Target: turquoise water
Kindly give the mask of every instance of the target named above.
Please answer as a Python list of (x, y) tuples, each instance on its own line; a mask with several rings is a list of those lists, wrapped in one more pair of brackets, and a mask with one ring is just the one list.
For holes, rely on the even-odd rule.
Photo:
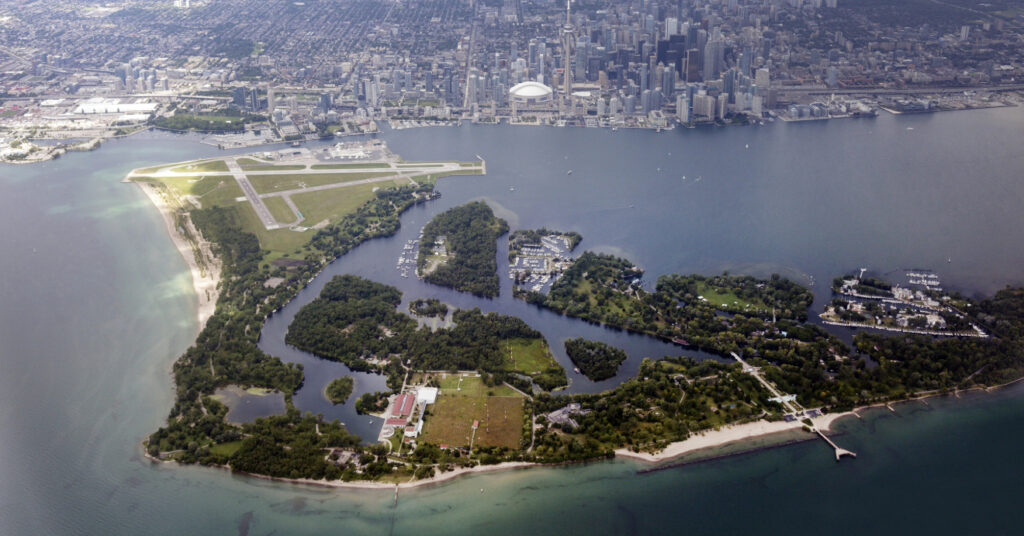
[[(857, 460), (838, 463), (819, 441), (639, 476), (636, 462), (618, 461), (477, 476), (426, 489), (401, 491), (396, 506), (392, 492), (314, 489), (238, 477), (213, 469), (151, 465), (141, 458), (138, 442), (161, 423), (172, 403), (170, 364), (195, 338), (194, 302), (184, 264), (165, 236), (163, 223), (136, 187), (118, 182), (133, 167), (220, 153), (189, 138), (147, 135), (37, 166), (0, 166), (0, 467), (0, 534), (452, 534), (492, 529), (502, 533), (795, 533), (1019, 533), (1022, 463), (1016, 454), (1024, 439), (1024, 389), (898, 407), (899, 418), (884, 411), (841, 423), (838, 443), (859, 453)], [(415, 232), (434, 212), (476, 198), (487, 198), (518, 227), (560, 227), (584, 233), (584, 247), (624, 252), (654, 275), (671, 271), (776, 270), (823, 287), (833, 273), (864, 266), (883, 272), (910, 265), (938, 268), (948, 286), (978, 293), (1021, 282), (1024, 156), (1019, 149), (1024, 113), (1017, 109), (857, 121), (655, 133), (492, 127), (406, 131), (386, 135), (395, 150), (408, 159), (488, 157), (489, 176), (442, 180), (442, 200), (403, 219), (403, 232)], [(355, 273), (394, 263), (388, 240), (365, 245), (340, 263)], [(704, 179), (684, 186), (681, 175)], [(563, 168), (575, 169), (570, 184)]]

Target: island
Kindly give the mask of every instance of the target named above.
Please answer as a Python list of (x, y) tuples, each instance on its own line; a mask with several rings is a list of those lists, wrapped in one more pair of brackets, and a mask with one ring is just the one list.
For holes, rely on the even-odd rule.
[(334, 380), (326, 387), (325, 392), (326, 398), (335, 405), (340, 404), (344, 404), (352, 394), (354, 387), (354, 380), (350, 377), (346, 376)]
[(565, 372), (551, 357), (542, 335), (518, 318), (473, 310), (457, 310), (453, 313), (454, 327), (434, 330), (419, 326), (415, 320), (397, 310), (402, 296), (395, 288), (350, 275), (337, 276), (327, 283), (319, 296), (300, 310), (289, 327), (286, 342), (323, 358), (340, 361), (353, 370), (374, 370), (387, 374), (389, 386), (398, 390), (407, 371), (449, 371), (472, 370), (480, 374), (488, 385), (508, 384), (530, 392), (535, 384), (544, 391), (567, 384)]
[(497, 250), (496, 239), (508, 232), (508, 224), (503, 220), (495, 217), (491, 208), (485, 203), (477, 201), (448, 210), (436, 216), (424, 227), (420, 240), (417, 264), (418, 274), (427, 282), (484, 297), (496, 297), (499, 292), (496, 258)]
[[(700, 448), (778, 431), (825, 439), (838, 457), (852, 455), (824, 436), (834, 419), (860, 407), (1004, 384), (1024, 376), (1024, 289), (1007, 288), (984, 300), (943, 293), (933, 285), (907, 291), (876, 278), (839, 278), (829, 314), (857, 323), (851, 312), (867, 318), (848, 345), (810, 319), (811, 291), (780, 276), (662, 274), (651, 289), (641, 268), (624, 258), (588, 252), (565, 262), (547, 293), (518, 287), (515, 296), (560, 314), (669, 341), (719, 357), (642, 359), (638, 374), (599, 394), (558, 394), (568, 380), (540, 333), (518, 318), (472, 309), (450, 311), (454, 323), (431, 330), (398, 308), (404, 298), (397, 288), (351, 275), (336, 276), (295, 316), (286, 341), (321, 357), (387, 376), (387, 391), (363, 394), (356, 401), (357, 410), (383, 418), (377, 442), (366, 444), (342, 425), (296, 409), (292, 396), (305, 380), (303, 368), (263, 353), (256, 344), (264, 321), (292, 298), (332, 261), (368, 239), (395, 234), (402, 211), (435, 198), (434, 181), (448, 173), (484, 173), (484, 165), (396, 164), (384, 147), (366, 146), (378, 159), (340, 163), (277, 161), (263, 153), (135, 170), (130, 175), (163, 211), (169, 232), (193, 267), (193, 280), (211, 279), (214, 285), (195, 285), (202, 307), (211, 307), (195, 343), (174, 365), (175, 401), (165, 424), (144, 442), (150, 459), (226, 467), (236, 472), (311, 484), (392, 486), (439, 481), (465, 472), (596, 459), (620, 455), (656, 461)], [(441, 214), (423, 241), (432, 255), (440, 242), (451, 257), (446, 262), (451, 286), (481, 290), (497, 271), (462, 261), (497, 256), (496, 240), (508, 229), (484, 203), (472, 203)], [(217, 394), (229, 391), (284, 399), (284, 413), (237, 425), (225, 419), (230, 407)], [(581, 343), (571, 352), (594, 379), (614, 374), (622, 355), (612, 349)], [(924, 327), (937, 333), (879, 332), (875, 327), (914, 318), (930, 306), (949, 328), (932, 321)], [(265, 201), (280, 196), (292, 214), (319, 221), (316, 228), (295, 224), (282, 228)], [(318, 196), (346, 190), (345, 199), (318, 204), (295, 191), (320, 188)], [(882, 313), (872, 321), (852, 303), (877, 297)], [(438, 312), (440, 303), (413, 300), (411, 311)], [(526, 236), (516, 255), (551, 233)]]
[(622, 350), (600, 342), (592, 341), (580, 338), (565, 340), (565, 349), (568, 356), (577, 367), (577, 371), (593, 381), (602, 381), (614, 377), (617, 373), (619, 365), (628, 358), (626, 353)]

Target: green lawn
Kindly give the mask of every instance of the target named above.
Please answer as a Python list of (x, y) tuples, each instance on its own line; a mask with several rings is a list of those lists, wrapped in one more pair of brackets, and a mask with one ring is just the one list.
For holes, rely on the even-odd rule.
[(204, 208), (212, 206), (233, 206), (237, 204), (236, 198), (243, 196), (241, 189), (231, 176), (212, 175), (199, 178), (180, 178), (138, 179), (142, 181), (162, 184), (174, 193), (178, 198), (188, 195), (196, 196)]
[(489, 387), (485, 385), (480, 377), (472, 376), (466, 377), (459, 375), (450, 375), (440, 381), (441, 394), (445, 396), (462, 397), (477, 397), (496, 396), (500, 397), (519, 396), (517, 392), (507, 386), (503, 385), (493, 387)]
[(706, 282), (700, 282), (697, 287), (698, 294), (707, 300), (707, 302), (715, 308), (729, 310), (767, 310), (768, 306), (759, 300), (753, 301), (749, 301), (739, 297), (732, 290), (709, 286)]
[(393, 188), (393, 183), (384, 183), (368, 184), (293, 195), (292, 199), (306, 218), (304, 225), (312, 227), (327, 218), (330, 223), (336, 223), (343, 216), (354, 211), (361, 205), (374, 197), (374, 188), (386, 189)]
[(251, 165), (258, 165), (267, 164), (268, 162), (264, 160), (255, 158), (245, 157), (235, 159), (237, 163), (244, 168), (244, 166)]
[(285, 224), (295, 221), (295, 216), (293, 212), (282, 197), (269, 197), (263, 199), (264, 203), (265, 204), (276, 221), (280, 223)]
[(215, 172), (227, 172), (229, 171), (226, 163), (221, 160), (214, 160), (192, 164), (188, 164), (172, 168), (169, 171), (180, 173), (192, 173)]
[(210, 447), (210, 452), (217, 455), (230, 456), (237, 452), (242, 445), (242, 441), (235, 441), (217, 444)]
[[(346, 214), (353, 212), (361, 205), (374, 197), (373, 188), (391, 188), (394, 184), (385, 182), (376, 184), (359, 185), (331, 190), (305, 193), (292, 196), (293, 200), (305, 218), (301, 225), (311, 227), (326, 219), (333, 224)], [(285, 253), (293, 255), (311, 238), (316, 231), (310, 230), (302, 232), (285, 229), (267, 230), (262, 223), (249, 203), (245, 202), (237, 203), (232, 196), (230, 204), (237, 207), (243, 229), (254, 234), (258, 237), (261, 247), (269, 252), (267, 260), (279, 257)], [(279, 218), (277, 210), (288, 210), (282, 199), (278, 203), (279, 198), (264, 198), (275, 219)], [(224, 194), (218, 193), (219, 197), (227, 197), (231, 194), (242, 196), (240, 188), (232, 180), (231, 187)], [(289, 209), (287, 218), (277, 220), (287, 224), (295, 220)], [(206, 198), (201, 199), (206, 207)]]
[(258, 193), (268, 193), (301, 188), (343, 183), (366, 179), (390, 176), (397, 174), (393, 172), (385, 172), (381, 173), (305, 173), (270, 175), (259, 175), (249, 174), (248, 179)]
[(543, 339), (514, 339), (507, 342), (505, 348), (511, 350), (510, 370), (527, 374), (540, 373), (556, 364)]
[(256, 235), (260, 243), (261, 249), (267, 250), (270, 254), (264, 262), (286, 253), (294, 255), (309, 239), (314, 231), (298, 232), (286, 229), (267, 230), (257, 216), (255, 211), (248, 202), (237, 203), (237, 208), (243, 229)]

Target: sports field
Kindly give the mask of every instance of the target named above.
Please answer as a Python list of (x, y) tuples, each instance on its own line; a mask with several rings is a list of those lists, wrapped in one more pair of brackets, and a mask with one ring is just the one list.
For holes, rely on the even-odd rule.
[[(461, 377), (453, 375), (441, 381), (441, 391), (436, 403), (429, 408), (429, 413), (424, 426), (423, 441), (437, 445), (447, 445), (453, 447), (468, 447), (472, 438), (474, 446), (498, 446), (519, 450), (523, 435), (524, 398), (507, 386), (487, 387), (479, 377)], [(474, 440), (472, 427), (475, 420), (480, 422)]]

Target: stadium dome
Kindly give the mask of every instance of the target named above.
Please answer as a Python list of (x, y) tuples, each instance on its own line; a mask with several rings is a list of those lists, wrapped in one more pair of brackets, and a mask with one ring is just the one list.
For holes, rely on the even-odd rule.
[(534, 104), (547, 102), (551, 102), (553, 92), (551, 88), (541, 83), (533, 81), (526, 81), (513, 86), (509, 91), (510, 100), (522, 104)]

